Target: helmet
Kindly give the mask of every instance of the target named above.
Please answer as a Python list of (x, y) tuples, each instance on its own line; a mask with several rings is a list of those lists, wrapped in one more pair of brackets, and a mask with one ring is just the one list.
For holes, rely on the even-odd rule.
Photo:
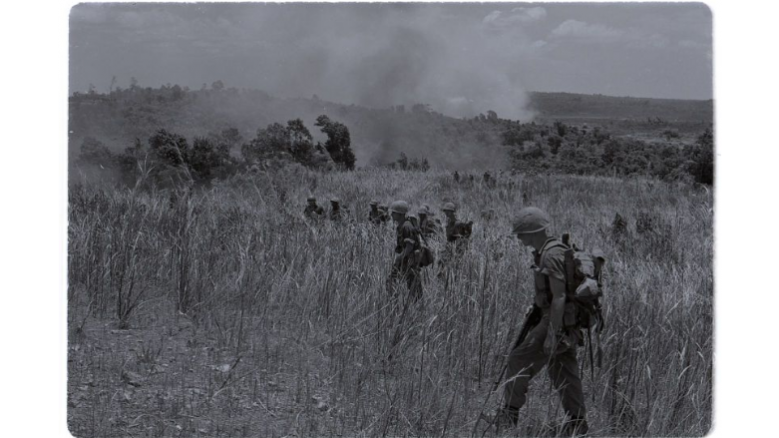
[(542, 210), (536, 207), (527, 207), (520, 210), (512, 224), (514, 234), (531, 234), (548, 228), (550, 224), (549, 216)]
[(307, 199), (308, 202), (315, 202), (316, 200), (317, 199), (313, 196), (309, 196)]
[(389, 210), (390, 213), (399, 213), (404, 215), (407, 214), (408, 210), (409, 210), (409, 206), (405, 201), (399, 200), (395, 201), (390, 205)]
[(379, 203), (375, 200), (371, 200), (369, 205), (372, 206), (377, 206), (378, 204)]
[(429, 212), (427, 206), (423, 206), (418, 209), (417, 214), (418, 216), (429, 215)]
[(452, 211), (452, 212), (456, 211), (455, 205), (451, 202), (447, 202), (443, 207), (442, 210), (446, 212), (447, 211)]
[(332, 197), (334, 198), (331, 198), (330, 202), (335, 204), (339, 204), (340, 203), (340, 199), (336, 197)]

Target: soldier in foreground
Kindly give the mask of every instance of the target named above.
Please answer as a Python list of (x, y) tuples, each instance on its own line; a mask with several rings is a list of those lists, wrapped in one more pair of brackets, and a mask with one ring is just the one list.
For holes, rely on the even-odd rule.
[(534, 277), (534, 305), (525, 322), (523, 329), (524, 339), (520, 338), (508, 357), (506, 369), (505, 403), (498, 417), (500, 423), (517, 425), (519, 409), (525, 404), (528, 387), (531, 379), (546, 366), (552, 383), (560, 395), (563, 408), (568, 417), (562, 431), (566, 436), (587, 434), (588, 428), (584, 399), (575, 349), (581, 339), (581, 332), (576, 325), (576, 306), (566, 302), (566, 287), (565, 244), (548, 233), (550, 221), (546, 213), (534, 206), (521, 209), (513, 223), (513, 232), (524, 245), (533, 248), (534, 264), (532, 268)]

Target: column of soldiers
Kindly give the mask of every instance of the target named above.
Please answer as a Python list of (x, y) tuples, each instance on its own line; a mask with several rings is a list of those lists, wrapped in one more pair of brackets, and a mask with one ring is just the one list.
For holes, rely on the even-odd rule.
[[(585, 403), (576, 352), (582, 341), (580, 327), (569, 327), (563, 318), (568, 318), (564, 245), (549, 233), (550, 217), (543, 211), (534, 207), (527, 207), (520, 210), (512, 223), (512, 233), (522, 244), (533, 250), (534, 263), (532, 267), (534, 279), (533, 314), (528, 316), (522, 330), (524, 334), (512, 348), (507, 358), (503, 377), (504, 405), (492, 419), (493, 423), (501, 427), (517, 426), (520, 410), (525, 403), (530, 380), (546, 367), (552, 384), (561, 397), (562, 407), (568, 418), (560, 432), (565, 436), (581, 436), (588, 432)], [(417, 302), (423, 295), (421, 270), (418, 260), (418, 251), (425, 238), (441, 233), (440, 223), (434, 218), (428, 206), (424, 205), (413, 215), (407, 202), (399, 200), (392, 203), (387, 210), (383, 210), (377, 201), (371, 201), (368, 219), (372, 224), (383, 224), (391, 218), (396, 226), (396, 244), (390, 280), (405, 282), (411, 302)], [(448, 201), (441, 207), (446, 217), (445, 234), (448, 247), (441, 264), (446, 265), (452, 258), (462, 254), (472, 233), (473, 222), (458, 221), (456, 206)], [(310, 197), (305, 214), (322, 216), (324, 212)], [(330, 216), (339, 214), (338, 200), (334, 198)], [(393, 347), (397, 340), (393, 338)]]

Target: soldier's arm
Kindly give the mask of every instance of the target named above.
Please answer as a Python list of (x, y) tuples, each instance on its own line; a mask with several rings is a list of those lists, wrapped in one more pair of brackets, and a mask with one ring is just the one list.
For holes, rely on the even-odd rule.
[(401, 232), (401, 236), (403, 237), (404, 244), (403, 251), (397, 255), (395, 261), (398, 265), (402, 260), (404, 260), (412, 254), (414, 250), (414, 244), (413, 231), (406, 226), (404, 226)]

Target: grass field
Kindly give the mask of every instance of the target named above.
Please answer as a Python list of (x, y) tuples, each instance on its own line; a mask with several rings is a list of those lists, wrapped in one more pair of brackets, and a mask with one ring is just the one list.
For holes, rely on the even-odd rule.
[[(318, 174), (298, 169), (272, 174), (248, 174), (191, 195), (113, 189), (89, 183), (73, 184), (69, 191), (68, 296), (68, 416), (71, 433), (82, 437), (399, 436), (493, 436), (484, 422), (476, 424), (480, 411), (493, 412), (502, 396), (489, 393), (532, 297), (529, 252), (508, 236), (511, 214), (528, 203), (547, 210), (553, 218), (553, 233), (570, 232), (579, 246), (602, 249), (606, 255), (606, 332), (602, 335), (603, 365), (591, 372), (584, 348), (578, 350), (593, 436), (701, 436), (710, 429), (712, 400), (713, 195), (705, 189), (644, 180), (544, 176), (503, 178), (495, 189), (455, 183), (448, 172), (409, 173), (389, 170), (362, 170), (349, 173)], [(460, 205), (459, 217), (476, 221), (470, 247), (443, 280), (426, 271), (424, 302), (403, 312), (403, 295), (390, 295), (385, 287), (395, 245), (392, 226), (374, 227), (365, 221), (370, 200), (404, 199), (416, 206), (426, 203), (439, 213), (444, 200)], [(502, 434), (549, 435), (549, 428), (564, 418), (557, 398), (544, 372), (533, 381), (518, 430)], [(352, 221), (307, 223), (301, 213), (309, 193), (324, 201), (335, 194), (349, 207)], [(629, 222), (626, 233), (615, 233), (611, 226), (617, 212)], [(392, 337), (402, 337), (390, 363), (386, 359)], [(479, 212), (492, 207), (498, 215), (495, 220), (481, 220)], [(430, 242), (440, 250), (443, 241)]]

